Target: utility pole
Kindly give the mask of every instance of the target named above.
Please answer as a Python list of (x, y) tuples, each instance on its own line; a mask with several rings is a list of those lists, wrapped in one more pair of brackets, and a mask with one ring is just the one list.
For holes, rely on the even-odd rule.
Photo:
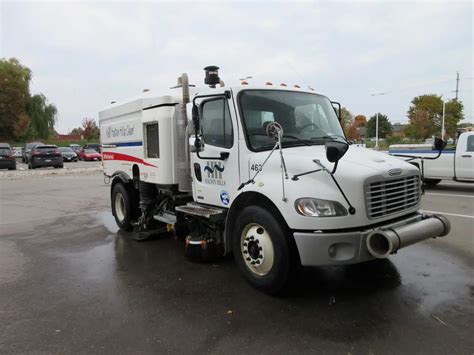
[(456, 84), (455, 97), (456, 102), (458, 99), (459, 83), (459, 72), (457, 72)]
[(378, 139), (378, 133), (379, 129), (378, 120), (378, 115), (379, 115), (377, 111), (376, 118), (376, 141), (374, 149), (377, 150), (379, 150)]
[(442, 120), (442, 126), (441, 135), (441, 139), (444, 140), (445, 132), (445, 109), (446, 103), (443, 99), (443, 103)]

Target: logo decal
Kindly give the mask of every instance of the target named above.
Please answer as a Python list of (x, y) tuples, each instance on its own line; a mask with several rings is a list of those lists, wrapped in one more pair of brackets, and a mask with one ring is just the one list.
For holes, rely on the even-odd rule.
[(223, 178), (223, 173), (225, 169), (225, 165), (221, 162), (212, 161), (208, 161), (207, 160), (206, 165), (203, 169), (207, 174), (207, 175), (204, 180), (205, 183), (213, 185), (226, 186), (226, 182)]
[(397, 169), (392, 169), (388, 171), (389, 176), (393, 176), (400, 175), (402, 172), (403, 171), (399, 168), (395, 168)]
[(225, 169), (224, 165), (220, 162), (217, 163), (215, 162), (208, 161), (204, 169), (208, 174), (209, 179), (210, 178), (217, 178), (222, 179), (222, 173)]
[(224, 190), (220, 192), (220, 198), (222, 202), (224, 205), (228, 205), (230, 201), (230, 197), (228, 192)]

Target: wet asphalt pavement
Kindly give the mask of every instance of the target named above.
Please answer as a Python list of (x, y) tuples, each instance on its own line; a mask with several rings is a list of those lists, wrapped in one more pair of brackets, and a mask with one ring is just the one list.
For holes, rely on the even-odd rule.
[(344, 267), (315, 268), (304, 272), (293, 293), (281, 298), (271, 297), (254, 290), (243, 281), (231, 257), (212, 264), (193, 263), (183, 258), (183, 244), (167, 236), (140, 243), (133, 241), (128, 233), (118, 232), (109, 208), (109, 186), (105, 185), (100, 174), (76, 176), (59, 176), (0, 181), (0, 353), (97, 353), (329, 353), (354, 354), (419, 353), (426, 354), (473, 353), (474, 305), (474, 218), (474, 185), (446, 183), (428, 191), (423, 203), (424, 210), (448, 212), (453, 228), (450, 237), (425, 242), (402, 250), (388, 260)]

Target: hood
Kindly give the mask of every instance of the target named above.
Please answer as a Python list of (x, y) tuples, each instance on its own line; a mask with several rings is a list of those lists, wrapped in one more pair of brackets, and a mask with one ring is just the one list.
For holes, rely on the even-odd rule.
[[(289, 178), (284, 180), (286, 202), (283, 197), (282, 176), (279, 151), (275, 151), (255, 180), (255, 184), (247, 185), (246, 189), (252, 189), (265, 195), (275, 202), (285, 216), (294, 216), (287, 222), (291, 228), (302, 229), (321, 228), (321, 229), (346, 228), (368, 225), (397, 217), (404, 214), (413, 212), (416, 208), (401, 212), (397, 215), (384, 216), (376, 220), (370, 220), (366, 214), (365, 197), (365, 186), (368, 181), (403, 178), (409, 175), (419, 174), (418, 169), (414, 166), (388, 154), (354, 146), (350, 146), (347, 152), (339, 162), (337, 170), (334, 176), (356, 211), (356, 215), (349, 215), (342, 217), (323, 218), (317, 219), (295, 215), (294, 202), (299, 198), (305, 197), (336, 201), (348, 209), (348, 205), (329, 174), (323, 171), (315, 172), (292, 179), (296, 175), (316, 170), (320, 168), (313, 160), (318, 160), (331, 172), (335, 164), (329, 162), (326, 158), (325, 146), (283, 148), (283, 155)], [(249, 158), (249, 178), (253, 177), (268, 156), (269, 151), (252, 153)]]
[[(345, 175), (352, 177), (368, 177), (376, 175), (382, 175), (386, 177), (392, 176), (403, 175), (411, 171), (417, 171), (416, 167), (397, 158), (384, 153), (354, 146), (349, 146), (349, 149), (340, 161), (335, 175), (343, 177)], [(318, 169), (318, 165), (312, 160), (319, 160), (327, 169), (332, 170), (334, 164), (327, 160), (325, 146), (320, 145), (316, 146), (287, 148), (283, 149), (283, 154), (289, 175), (291, 176), (313, 170)], [(269, 151), (256, 153), (250, 157), (250, 162), (256, 163), (256, 160), (263, 160), (268, 156)], [(280, 160), (278, 151), (275, 151), (267, 164), (271, 161), (278, 164), (278, 169)]]

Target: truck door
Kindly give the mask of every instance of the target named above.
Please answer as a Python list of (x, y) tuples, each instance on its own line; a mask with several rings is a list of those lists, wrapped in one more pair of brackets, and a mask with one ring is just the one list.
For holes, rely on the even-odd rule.
[(460, 180), (474, 180), (474, 134), (466, 134), (461, 135), (457, 146), (456, 153), (456, 162), (455, 166), (456, 170), (456, 178)]
[[(195, 152), (191, 154), (191, 168), (193, 176), (193, 194), (195, 201), (216, 206), (226, 207), (230, 206), (231, 202), (237, 195), (237, 189), (240, 184), (239, 162), (238, 151), (238, 129), (237, 120), (232, 118), (231, 114), (232, 102), (222, 97), (203, 100), (200, 104), (200, 111), (201, 139), (204, 145), (203, 149), (199, 152)], [(228, 157), (224, 160), (220, 160), (221, 153), (228, 154)]]

